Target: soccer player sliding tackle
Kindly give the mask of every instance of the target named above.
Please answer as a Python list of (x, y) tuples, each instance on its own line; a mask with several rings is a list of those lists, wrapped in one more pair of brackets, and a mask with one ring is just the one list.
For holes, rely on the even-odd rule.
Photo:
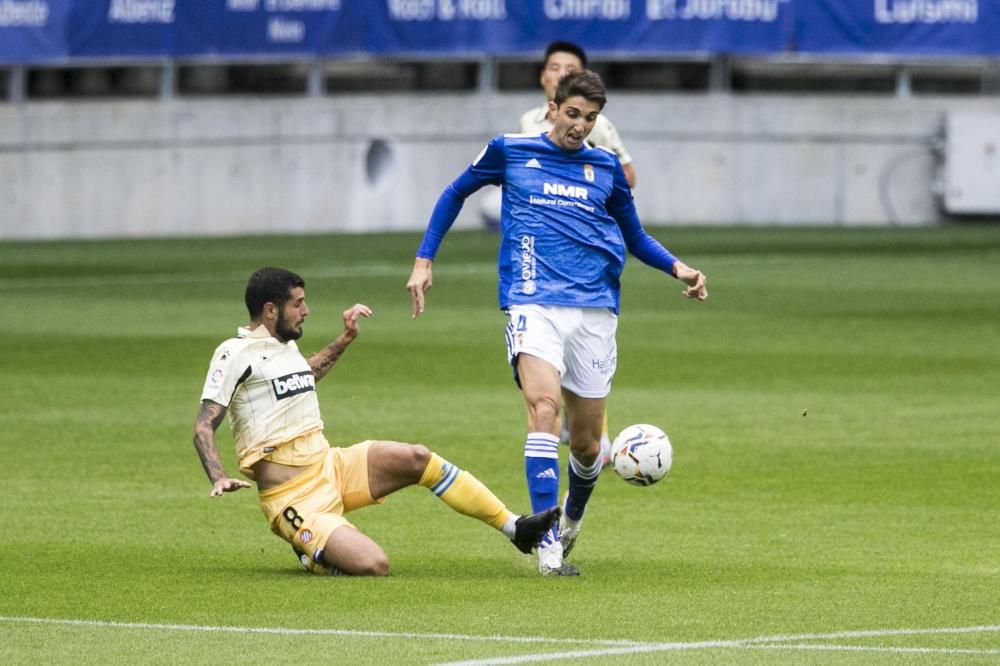
[(260, 506), (273, 532), (291, 544), (303, 567), (319, 574), (387, 575), (389, 560), (380, 546), (343, 517), (346, 512), (382, 501), (391, 493), (412, 485), (423, 485), (455, 511), (475, 518), (504, 533), (523, 553), (530, 553), (561, 515), (557, 508), (518, 518), (479, 480), (421, 445), (369, 440), (345, 448), (331, 447), (324, 436), (315, 385), (324, 378), (359, 335), (359, 319), (373, 314), (367, 306), (357, 303), (343, 312), (343, 332), (321, 351), (306, 358), (296, 347), (309, 312), (302, 278), (283, 268), (262, 268), (250, 277), (244, 295), (250, 323), (216, 349), (207, 375), (194, 428), (194, 445), (212, 485), (210, 497), (250, 487), (249, 482), (228, 476), (220, 460), (215, 433), (225, 415), (229, 415), (242, 474), (257, 483)]

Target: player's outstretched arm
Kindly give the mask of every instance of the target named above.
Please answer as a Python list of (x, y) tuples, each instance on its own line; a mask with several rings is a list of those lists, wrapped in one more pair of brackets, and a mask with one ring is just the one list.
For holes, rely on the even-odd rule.
[(688, 286), (682, 293), (686, 297), (703, 301), (708, 298), (707, 283), (707, 278), (702, 272), (690, 267), (678, 260), (674, 264), (673, 270), (676, 277)]
[(249, 483), (245, 481), (228, 477), (221, 462), (215, 438), (215, 432), (225, 415), (227, 408), (210, 400), (203, 400), (195, 423), (193, 441), (205, 471), (213, 485), (209, 497), (217, 497), (226, 492), (231, 492), (250, 487)]
[(429, 259), (418, 257), (414, 261), (414, 266), (408, 281), (406, 287), (410, 293), (412, 309), (412, 318), (416, 318), (424, 312), (425, 306), (425, 293), (431, 288), (433, 280), (432, 275), (432, 261)]
[(323, 378), (332, 368), (346, 349), (357, 337), (359, 333), (359, 327), (358, 322), (360, 317), (371, 317), (373, 313), (368, 306), (359, 303), (353, 305), (342, 313), (344, 329), (340, 336), (319, 352), (309, 357), (307, 361), (317, 381)]

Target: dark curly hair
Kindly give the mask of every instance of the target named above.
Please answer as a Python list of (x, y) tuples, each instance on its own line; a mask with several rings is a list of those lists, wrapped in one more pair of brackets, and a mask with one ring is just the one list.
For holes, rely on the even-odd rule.
[(269, 302), (281, 307), (289, 299), (291, 290), (296, 287), (304, 288), (305, 283), (302, 277), (286, 269), (274, 267), (265, 267), (257, 270), (249, 278), (245, 292), (245, 303), (251, 320), (257, 319), (262, 312), (264, 305)]

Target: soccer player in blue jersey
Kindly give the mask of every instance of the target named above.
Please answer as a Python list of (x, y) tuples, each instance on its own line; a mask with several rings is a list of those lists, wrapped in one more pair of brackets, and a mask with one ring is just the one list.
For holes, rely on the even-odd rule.
[(704, 274), (680, 261), (642, 228), (620, 160), (610, 151), (592, 147), (585, 142), (606, 102), (606, 90), (598, 74), (584, 70), (564, 76), (549, 107), (553, 128), (546, 133), (500, 135), (492, 139), (472, 164), (443, 192), (434, 209), (408, 282), (414, 318), (424, 312), (426, 291), (432, 286), (432, 261), (467, 197), (486, 184), (503, 185), (498, 293), (500, 306), (508, 316), (506, 335), (509, 360), (527, 405), (528, 431), (524, 446), (527, 483), (534, 511), (558, 505), (559, 480), (558, 440), (560, 394), (565, 402), (571, 436), (567, 492), (558, 534), (550, 533), (538, 548), (539, 570), (543, 575), (579, 575), (577, 568), (562, 561), (576, 542), (587, 503), (599, 476), (602, 419), (617, 361), (616, 333), (620, 283), (626, 248), (641, 261), (684, 282), (686, 297), (704, 301), (708, 296)]

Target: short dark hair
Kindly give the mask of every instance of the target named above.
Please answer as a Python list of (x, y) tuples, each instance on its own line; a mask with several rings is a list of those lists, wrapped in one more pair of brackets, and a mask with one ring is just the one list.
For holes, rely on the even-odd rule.
[(606, 89), (600, 76), (591, 70), (585, 69), (568, 74), (561, 78), (557, 86), (553, 100), (557, 107), (571, 97), (579, 96), (589, 101), (597, 103), (602, 110), (607, 101)]
[(555, 53), (562, 52), (573, 54), (579, 59), (583, 68), (587, 68), (588, 60), (585, 51), (577, 44), (567, 41), (553, 41), (547, 46), (542, 63), (542, 67), (544, 68), (550, 56)]
[(291, 290), (296, 287), (304, 288), (305, 282), (299, 275), (286, 269), (274, 267), (265, 267), (257, 270), (249, 278), (245, 292), (245, 303), (251, 320), (257, 319), (262, 312), (264, 305), (269, 302), (280, 306), (289, 300)]

